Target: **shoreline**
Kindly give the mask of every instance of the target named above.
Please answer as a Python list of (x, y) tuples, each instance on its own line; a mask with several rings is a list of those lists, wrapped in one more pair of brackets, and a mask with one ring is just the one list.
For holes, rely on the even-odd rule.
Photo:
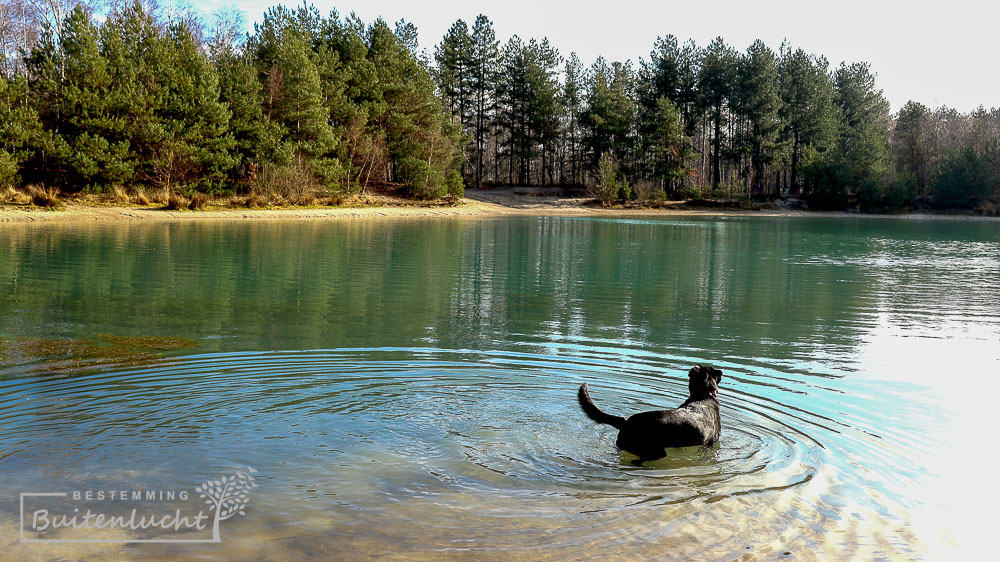
[(967, 220), (1000, 220), (1000, 218), (980, 215), (914, 213), (892, 214), (877, 214), (779, 209), (752, 210), (721, 208), (701, 209), (676, 206), (661, 208), (598, 207), (586, 205), (587, 198), (530, 195), (518, 194), (514, 188), (481, 191), (469, 190), (457, 205), (411, 203), (413, 204), (334, 207), (304, 207), (258, 208), (217, 207), (204, 210), (168, 210), (161, 206), (117, 205), (98, 205), (68, 200), (60, 211), (30, 206), (0, 205), (0, 225), (19, 224), (54, 224), (138, 221), (171, 222), (352, 219), (363, 218), (490, 217), (509, 216), (625, 217), (689, 216), (823, 217), (844, 218), (871, 218)]

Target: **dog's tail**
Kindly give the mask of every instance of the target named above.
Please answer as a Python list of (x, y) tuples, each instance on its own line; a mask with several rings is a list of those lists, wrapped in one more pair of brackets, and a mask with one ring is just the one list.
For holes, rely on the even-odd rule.
[(588, 393), (588, 387), (585, 382), (580, 388), (578, 394), (579, 403), (584, 413), (592, 420), (598, 423), (611, 425), (620, 430), (625, 424), (625, 418), (608, 414), (599, 409), (593, 402)]

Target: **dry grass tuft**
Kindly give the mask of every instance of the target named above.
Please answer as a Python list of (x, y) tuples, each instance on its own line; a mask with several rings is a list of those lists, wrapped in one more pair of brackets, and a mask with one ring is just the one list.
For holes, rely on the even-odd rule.
[(312, 206), (316, 205), (317, 201), (317, 196), (313, 193), (303, 193), (298, 196), (294, 202), (294, 204), (301, 206)]
[(190, 199), (188, 208), (191, 210), (203, 210), (207, 205), (209, 198), (205, 194), (195, 192)]
[(258, 191), (255, 190), (250, 192), (247, 196), (244, 201), (244, 205), (249, 208), (267, 207), (267, 202), (261, 195)]
[(149, 193), (149, 199), (152, 203), (165, 205), (169, 203), (171, 192), (168, 188), (160, 188), (162, 189), (155, 190)]
[(178, 193), (171, 192), (168, 196), (166, 208), (170, 210), (177, 210), (188, 209), (191, 204), (191, 200), (185, 196)]
[(42, 187), (31, 185), (27, 187), (28, 194), (31, 198), (31, 203), (36, 206), (54, 209), (61, 208), (63, 204), (59, 197), (58, 189), (53, 187)]
[(0, 192), (0, 203), (4, 203), (18, 205), (26, 205), (32, 203), (32, 197), (24, 192), (17, 189), (12, 186), (8, 186), (1, 191)]
[(111, 199), (113, 203), (118, 204), (132, 204), (132, 198), (129, 194), (127, 190), (121, 186), (116, 185), (112, 188), (111, 195)]
[(142, 189), (137, 188), (133, 197), (133, 200), (137, 205), (147, 206), (151, 203)]

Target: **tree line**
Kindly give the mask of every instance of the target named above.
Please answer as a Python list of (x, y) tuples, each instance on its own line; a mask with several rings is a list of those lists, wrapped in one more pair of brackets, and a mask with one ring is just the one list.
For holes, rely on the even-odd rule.
[(218, 14), (213, 25), (203, 25), (191, 12), (168, 12), (137, 3), (96, 10), (75, 2), (13, 0), (0, 8), (0, 113), (9, 116), (0, 123), (0, 183), (38, 183), (98, 191), (114, 185), (138, 185), (212, 193), (243, 192), (265, 185), (313, 185), (329, 191), (356, 192), (378, 183), (402, 184), (416, 196), (431, 197), (494, 185), (591, 186), (604, 201), (690, 197), (766, 199), (789, 195), (805, 197), (813, 207), (881, 209), (918, 208), (996, 210), (1000, 196), (1000, 110), (981, 108), (970, 113), (909, 103), (893, 116), (868, 63), (831, 65), (827, 59), (784, 44), (776, 52), (759, 40), (741, 52), (719, 37), (703, 47), (667, 34), (636, 64), (598, 59), (588, 67), (573, 53), (565, 57), (546, 39), (498, 41), (492, 22), (482, 14), (470, 25), (458, 19), (429, 54), (418, 47), (416, 27), (404, 21), (363, 23), (356, 16), (324, 15), (312, 6), (270, 8), (252, 34), (242, 35), (242, 23), (231, 13)]
[(0, 183), (41, 183), (100, 191), (115, 185), (136, 185), (213, 194), (277, 186), (300, 191), (314, 185), (330, 191), (357, 192), (376, 182), (399, 182), (420, 198), (460, 193), (461, 130), (445, 114), (428, 66), (417, 56), (416, 29), (404, 21), (391, 28), (381, 19), (367, 25), (355, 16), (323, 15), (307, 4), (293, 10), (280, 6), (268, 10), (252, 34), (243, 37), (240, 19), (223, 13), (212, 27), (202, 26), (191, 13), (170, 13), (138, 3), (111, 6), (102, 16), (82, 4), (75, 4), (57, 24), (41, 18), (31, 48), (7, 49), (0, 86), (0, 113), (6, 116), (0, 128)]
[(571, 185), (598, 184), (598, 194), (607, 200), (683, 197), (738, 197), (766, 199), (790, 195), (806, 197), (815, 208), (840, 208), (854, 204), (870, 210), (910, 208), (967, 209), (978, 207), (995, 210), (1000, 199), (1000, 109), (980, 109), (966, 115), (945, 107), (933, 110), (911, 101), (894, 116), (867, 63), (843, 63), (834, 69), (826, 59), (783, 44), (777, 53), (758, 40), (741, 53), (719, 37), (704, 47), (669, 35), (657, 39), (650, 54), (636, 65), (599, 58), (586, 68), (574, 53), (564, 58), (545, 39), (524, 41), (516, 35), (501, 46), (487, 17), (480, 15), (471, 27), (458, 19), (433, 51), (439, 89), (452, 116), (472, 140), (466, 146), (462, 173), (473, 184)]

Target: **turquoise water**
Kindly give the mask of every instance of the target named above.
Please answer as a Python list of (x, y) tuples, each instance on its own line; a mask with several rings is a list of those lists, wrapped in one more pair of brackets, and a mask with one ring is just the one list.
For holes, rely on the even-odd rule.
[[(511, 218), (0, 226), (0, 532), (22, 556), (268, 558), (473, 556), (511, 558), (654, 555), (669, 558), (838, 557), (935, 558), (988, 553), (989, 522), (998, 494), (983, 478), (995, 470), (991, 413), (1000, 369), (1000, 221), (754, 217), (621, 219), (515, 217)], [(244, 515), (222, 522), (222, 544), (17, 544), (19, 493), (37, 491), (187, 488), (250, 465), (258, 482)], [(678, 405), (686, 396), (686, 369), (698, 363), (720, 367), (723, 434), (719, 446), (672, 451), (665, 459), (639, 466), (614, 447), (615, 430), (588, 422), (574, 401), (575, 388), (586, 381), (601, 408), (619, 414)]]

